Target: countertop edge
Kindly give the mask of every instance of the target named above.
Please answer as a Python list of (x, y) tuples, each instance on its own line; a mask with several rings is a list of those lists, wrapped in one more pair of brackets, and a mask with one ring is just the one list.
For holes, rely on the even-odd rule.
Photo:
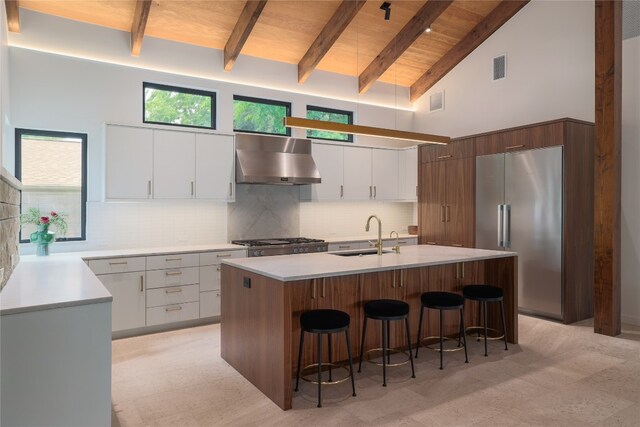
[(112, 302), (114, 297), (110, 296), (108, 297), (100, 297), (82, 300), (65, 302), (57, 302), (53, 303), (36, 305), (19, 307), (2, 309), (0, 311), (0, 316), (11, 315), (30, 312), (42, 311), (54, 309), (65, 308), (87, 305)]

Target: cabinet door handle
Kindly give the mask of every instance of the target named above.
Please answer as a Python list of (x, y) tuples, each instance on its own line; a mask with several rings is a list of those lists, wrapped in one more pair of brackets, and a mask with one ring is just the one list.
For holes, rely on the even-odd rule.
[(313, 279), (312, 286), (312, 293), (311, 298), (313, 301), (316, 297), (316, 280), (318, 279)]
[(165, 272), (166, 276), (173, 276), (182, 275), (182, 271), (167, 271)]
[(182, 289), (180, 288), (172, 288), (174, 289), (169, 289), (165, 290), (166, 295), (167, 294), (176, 293), (181, 293), (182, 291)]
[(229, 253), (225, 253), (227, 254), (217, 254), (216, 257), (219, 258), (231, 257), (231, 254)]
[(342, 185), (340, 185), (340, 197), (343, 198), (344, 196), (344, 186)]
[(148, 180), (148, 197), (151, 197), (152, 192), (151, 187), (152, 181), (150, 180)]
[(119, 262), (109, 262), (109, 265), (125, 265), (129, 263), (126, 261), (121, 261)]
[(400, 272), (400, 288), (402, 288), (404, 284), (404, 278), (403, 271), (405, 271), (401, 269)]
[(325, 298), (326, 292), (326, 278), (323, 278), (322, 287), (322, 298)]
[(369, 198), (372, 198), (373, 189), (372, 186), (369, 186), (370, 194), (369, 193)]
[(508, 146), (505, 149), (507, 150), (519, 148), (523, 148), (527, 145), (523, 144), (518, 145)]
[(141, 275), (140, 278), (140, 292), (144, 292), (144, 275)]
[(165, 258), (166, 263), (167, 262), (176, 261), (180, 261), (183, 259), (180, 257), (174, 257), (172, 258), (169, 257)]
[(454, 278), (459, 279), (460, 279), (460, 263), (456, 263), (456, 277)]
[(438, 156), (437, 159), (445, 159), (453, 157), (450, 153), (449, 155)]
[(349, 245), (339, 245), (338, 248), (341, 249), (349, 249), (352, 247)]
[(229, 197), (232, 197), (233, 195), (233, 183), (231, 182), (229, 182)]
[(398, 241), (398, 244), (407, 244), (407, 241)]
[(392, 271), (393, 277), (392, 288), (396, 288), (396, 271), (394, 270)]
[(465, 265), (466, 264), (462, 263), (462, 278), (466, 277), (465, 276)]
[(451, 246), (456, 247), (464, 247), (463, 244), (459, 244), (455, 243), (453, 244), (451, 244)]
[(194, 181), (191, 181), (191, 196), (194, 196), (194, 190), (195, 184), (194, 186)]
[(443, 205), (441, 205), (441, 222), (446, 222), (445, 206)]
[(172, 307), (169, 307), (165, 308), (166, 313), (167, 312), (176, 311), (182, 310), (182, 306), (176, 306)]

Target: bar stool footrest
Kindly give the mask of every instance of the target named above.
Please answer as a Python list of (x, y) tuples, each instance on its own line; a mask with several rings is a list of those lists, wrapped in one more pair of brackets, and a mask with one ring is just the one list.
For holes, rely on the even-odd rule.
[[(422, 346), (425, 348), (438, 352), (440, 351), (439, 344), (440, 336), (429, 336), (421, 339), (420, 344), (427, 340), (436, 340), (435, 342)], [(460, 351), (464, 349), (463, 345), (453, 348), (444, 348), (444, 343), (442, 352), (451, 352)], [(443, 337), (443, 342), (454, 341), (459, 341), (453, 338), (447, 337)]]
[[(484, 326), (471, 326), (465, 328), (465, 333), (470, 336), (475, 331), (480, 331), (480, 336), (476, 338), (478, 342), (484, 338)], [(501, 334), (501, 332), (494, 328), (487, 327), (487, 332), (495, 335), (488, 335), (486, 340), (500, 340), (504, 339), (504, 334)], [(499, 336), (496, 334), (500, 334)]]
[[(345, 365), (340, 365), (333, 363), (321, 362), (322, 369), (323, 368), (331, 366), (331, 368), (344, 369), (347, 373), (346, 377), (340, 378), (336, 380), (330, 381), (321, 381), (321, 385), (334, 385), (339, 384), (348, 380), (351, 378), (349, 367)], [(317, 368), (318, 364), (314, 363), (306, 366), (301, 369), (300, 377), (303, 381), (317, 385), (318, 383), (317, 379), (308, 378), (308, 376), (313, 375), (317, 378)], [(325, 368), (321, 370), (325, 373)]]
[[(403, 354), (408, 358), (400, 362), (390, 363), (386, 363), (386, 367), (392, 367), (401, 366), (409, 363), (411, 357), (407, 352), (407, 351), (395, 349), (387, 349), (386, 351), (391, 354)], [(379, 348), (373, 348), (366, 351), (365, 354), (364, 359), (369, 363), (380, 366), (383, 366), (383, 363), (372, 360), (371, 353), (375, 352), (379, 352), (380, 354), (373, 357), (378, 358), (382, 358), (382, 347)]]

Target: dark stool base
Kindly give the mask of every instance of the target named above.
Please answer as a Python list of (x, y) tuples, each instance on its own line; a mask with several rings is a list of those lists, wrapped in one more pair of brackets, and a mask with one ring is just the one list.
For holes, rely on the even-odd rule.
[[(487, 340), (495, 340), (504, 339), (505, 351), (508, 350), (506, 331), (506, 324), (504, 310), (504, 301), (503, 297), (490, 297), (484, 298), (474, 295), (472, 296), (465, 296), (465, 300), (473, 301), (477, 301), (479, 306), (478, 315), (478, 324), (482, 323), (482, 326), (475, 325), (467, 328), (467, 330), (478, 330), (478, 340), (483, 330), (484, 342), (484, 348), (485, 352), (484, 356), (488, 358), (488, 351)], [(487, 302), (500, 302), (500, 308), (503, 331), (502, 336), (496, 337), (491, 337), (488, 335), (488, 331), (500, 332), (492, 328), (487, 328)], [(481, 320), (482, 314), (484, 314), (482, 322)]]

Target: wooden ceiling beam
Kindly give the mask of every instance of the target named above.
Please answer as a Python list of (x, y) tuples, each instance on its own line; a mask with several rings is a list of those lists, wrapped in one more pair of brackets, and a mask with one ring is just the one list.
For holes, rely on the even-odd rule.
[(359, 93), (361, 94), (367, 91), (374, 82), (398, 59), (453, 2), (452, 0), (430, 0), (425, 3), (411, 19), (377, 56), (366, 68), (359, 76)]
[(141, 47), (149, 14), (152, 2), (152, 0), (137, 0), (134, 15), (133, 23), (131, 29), (131, 55), (137, 57), (140, 55)]
[(481, 44), (529, 2), (529, 0), (504, 0), (497, 6), (461, 40), (441, 58), (415, 82), (410, 86), (410, 101), (413, 102), (417, 100), (467, 56)]
[(298, 64), (298, 83), (304, 83), (313, 71), (357, 14), (367, 1), (365, 0), (343, 0), (333, 15), (321, 31)]
[(255, 25), (266, 4), (267, 0), (261, 0), (255, 1), (251, 0), (246, 3), (224, 48), (224, 70), (229, 71), (231, 70), (244, 45)]
[(12, 32), (20, 33), (19, 8), (19, 4), (18, 0), (5, 0), (5, 6), (7, 18), (8, 30)]

